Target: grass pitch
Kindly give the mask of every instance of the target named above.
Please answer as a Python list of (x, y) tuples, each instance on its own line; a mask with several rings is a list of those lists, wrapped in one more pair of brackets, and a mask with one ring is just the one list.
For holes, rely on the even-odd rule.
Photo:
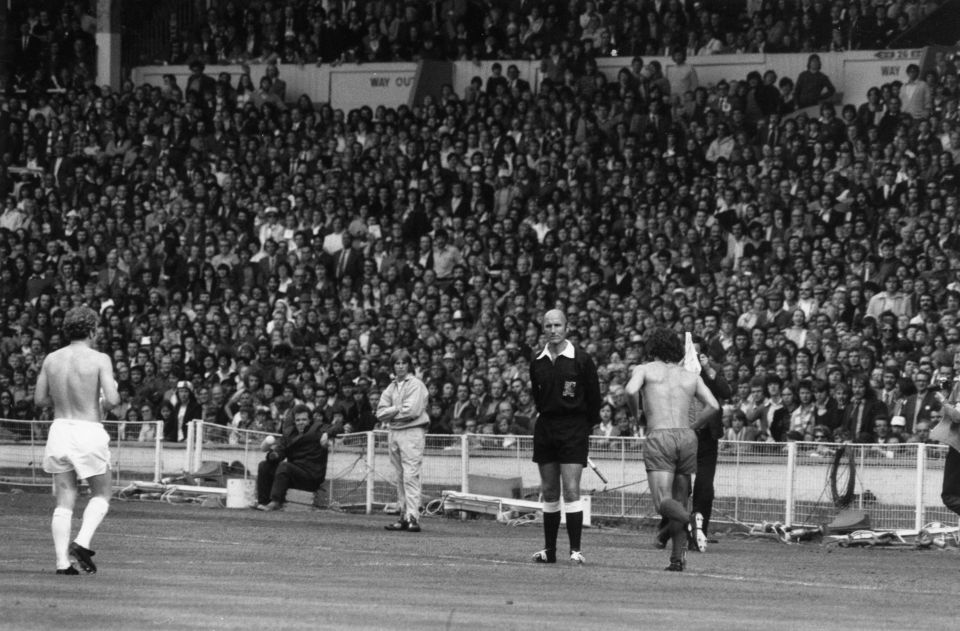
[[(425, 517), (421, 534), (391, 533), (382, 528), (395, 518), (304, 509), (272, 513), (147, 502), (115, 502), (93, 541), (99, 574), (75, 577), (56, 576), (49, 528), (53, 499), (44, 493), (0, 493), (0, 530), (4, 537), (0, 563), (0, 629), (605, 629), (947, 629), (956, 625), (952, 593), (960, 574), (960, 555), (956, 550), (844, 549), (808, 544), (788, 546), (772, 541), (725, 536), (704, 554), (688, 553), (688, 571), (682, 574), (664, 573), (668, 554), (651, 546), (652, 531), (589, 528), (584, 534), (585, 566), (531, 564), (528, 556), (542, 546), (541, 526), (510, 527), (491, 521)], [(560, 558), (565, 558), (565, 531), (560, 532)], [(85, 499), (75, 514), (75, 532)]]

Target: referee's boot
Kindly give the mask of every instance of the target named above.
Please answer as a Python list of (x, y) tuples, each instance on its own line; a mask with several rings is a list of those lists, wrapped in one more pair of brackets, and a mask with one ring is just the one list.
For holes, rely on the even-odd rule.
[(703, 531), (703, 517), (700, 512), (695, 511), (690, 514), (690, 519), (687, 528), (688, 546), (691, 551), (705, 552), (709, 541)]
[(556, 563), (556, 549), (546, 548), (533, 554), (531, 560), (535, 563)]

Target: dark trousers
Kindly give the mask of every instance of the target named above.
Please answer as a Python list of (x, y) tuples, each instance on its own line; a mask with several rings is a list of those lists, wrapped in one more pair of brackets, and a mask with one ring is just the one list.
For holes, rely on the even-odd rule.
[(291, 488), (307, 491), (316, 491), (322, 481), (297, 465), (288, 461), (264, 460), (258, 465), (257, 486), (257, 500), (261, 505), (272, 501), (282, 504), (285, 500), (287, 490)]
[(718, 440), (708, 436), (703, 436), (703, 432), (698, 432), (697, 470), (692, 491), (693, 497), (692, 501), (693, 511), (700, 512), (703, 517), (703, 533), (708, 533), (709, 524), (712, 512), (712, 507), (715, 495), (714, 488), (714, 480), (716, 472), (718, 457)]
[(960, 515), (960, 453), (951, 447), (948, 450), (944, 466), (942, 492), (941, 497), (945, 506), (952, 511)]

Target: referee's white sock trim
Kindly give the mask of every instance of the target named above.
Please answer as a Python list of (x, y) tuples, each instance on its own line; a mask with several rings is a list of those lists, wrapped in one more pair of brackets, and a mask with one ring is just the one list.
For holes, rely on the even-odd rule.
[(565, 503), (564, 508), (564, 512), (569, 514), (570, 513), (582, 512), (582, 502), (579, 500), (571, 502)]
[(558, 501), (549, 502), (544, 500), (543, 505), (543, 513), (555, 513), (560, 512), (560, 502)]

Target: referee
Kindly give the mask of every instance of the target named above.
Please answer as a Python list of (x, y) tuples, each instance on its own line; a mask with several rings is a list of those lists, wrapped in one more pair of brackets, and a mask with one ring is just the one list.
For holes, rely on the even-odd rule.
[(539, 563), (555, 563), (557, 538), (560, 524), (560, 495), (562, 487), (570, 549), (570, 561), (579, 564), (585, 562), (580, 550), (583, 515), (580, 499), (580, 481), (583, 468), (587, 463), (589, 435), (593, 426), (598, 423), (601, 399), (596, 366), (588, 354), (566, 339), (567, 319), (561, 310), (550, 310), (543, 316), (543, 327), (547, 340), (546, 346), (531, 365), (531, 384), (538, 415), (534, 430), (534, 446), (533, 461), (538, 464), (541, 480), (545, 548), (532, 556), (533, 561)]

